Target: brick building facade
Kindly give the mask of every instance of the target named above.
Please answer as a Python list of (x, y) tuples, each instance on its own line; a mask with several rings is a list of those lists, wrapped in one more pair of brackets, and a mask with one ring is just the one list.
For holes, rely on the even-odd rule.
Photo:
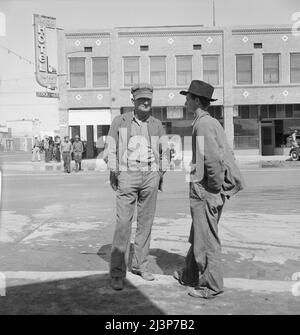
[(185, 98), (179, 94), (179, 90), (186, 89), (192, 79), (201, 79), (209, 82), (215, 86), (214, 97), (218, 99), (210, 108), (210, 113), (219, 120), (224, 127), (230, 143), (238, 154), (270, 155), (283, 153), (287, 135), (295, 127), (300, 127), (300, 37), (293, 36), (290, 26), (215, 27), (191, 26), (169, 26), (167, 27), (151, 27), (117, 28), (111, 30), (91, 31), (59, 31), (59, 106), (61, 135), (69, 134), (71, 137), (78, 133), (91, 147), (100, 135), (106, 135), (112, 120), (117, 115), (132, 109), (130, 87), (137, 82), (150, 82), (154, 85), (153, 115), (161, 119), (168, 134), (175, 134), (181, 137), (190, 136), (192, 115), (188, 114), (183, 106)]

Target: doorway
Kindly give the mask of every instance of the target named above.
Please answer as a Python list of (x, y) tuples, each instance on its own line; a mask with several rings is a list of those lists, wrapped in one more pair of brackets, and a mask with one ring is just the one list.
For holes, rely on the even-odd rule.
[(86, 158), (94, 158), (95, 154), (94, 135), (94, 129), (93, 125), (88, 125), (86, 126), (87, 134), (86, 151)]
[(274, 155), (275, 143), (275, 131), (274, 122), (272, 121), (262, 121), (261, 126), (261, 145), (262, 155)]

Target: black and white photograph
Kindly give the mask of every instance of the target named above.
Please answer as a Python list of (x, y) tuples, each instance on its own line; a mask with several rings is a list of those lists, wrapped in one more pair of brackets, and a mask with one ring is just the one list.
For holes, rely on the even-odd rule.
[(0, 315), (97, 315), (101, 321), (97, 329), (109, 333), (199, 333), (202, 327), (198, 317), (205, 315), (300, 315), (300, 1), (293, 0), (0, 0)]

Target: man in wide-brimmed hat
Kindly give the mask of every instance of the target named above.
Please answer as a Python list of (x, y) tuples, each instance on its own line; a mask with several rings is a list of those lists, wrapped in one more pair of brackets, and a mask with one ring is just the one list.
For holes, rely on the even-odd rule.
[(184, 269), (174, 272), (174, 278), (178, 280), (180, 284), (193, 287), (189, 293), (192, 297), (203, 298), (211, 298), (223, 292), (223, 277), (221, 269), (221, 244), (218, 234), (218, 224), (226, 198), (229, 198), (243, 188), (244, 184), (243, 178), (235, 162), (233, 153), (228, 144), (224, 130), (218, 121), (210, 116), (207, 111), (211, 102), (217, 100), (212, 98), (214, 87), (207, 83), (199, 80), (193, 80), (188, 90), (179, 93), (186, 96), (185, 104), (187, 111), (196, 114), (193, 122), (192, 141), (192, 162), (190, 176), (190, 207), (192, 219), (192, 223), (189, 240), (191, 246), (187, 255)]

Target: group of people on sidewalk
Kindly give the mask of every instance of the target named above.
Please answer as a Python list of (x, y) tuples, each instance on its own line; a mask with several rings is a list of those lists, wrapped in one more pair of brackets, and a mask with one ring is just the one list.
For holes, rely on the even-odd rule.
[(64, 172), (71, 173), (71, 164), (72, 154), (75, 161), (75, 171), (77, 172), (81, 170), (82, 155), (84, 149), (83, 144), (80, 140), (79, 135), (76, 135), (73, 145), (68, 136), (64, 136), (64, 141), (61, 142), (60, 137), (56, 136), (54, 142), (51, 136), (49, 138), (47, 135), (43, 141), (39, 141), (38, 137), (36, 135), (35, 137), (32, 150), (32, 161), (36, 160), (41, 161), (41, 156), (40, 154), (43, 150), (45, 153), (45, 162), (47, 163), (53, 160), (60, 162), (62, 157), (64, 164)]
[[(148, 281), (153, 281), (155, 277), (148, 268), (148, 258), (150, 246), (151, 232), (155, 214), (158, 189), (161, 189), (163, 177), (168, 168), (168, 138), (165, 134), (161, 121), (151, 115), (153, 88), (150, 84), (136, 84), (131, 89), (134, 111), (123, 114), (115, 117), (112, 123), (106, 140), (107, 164), (110, 171), (110, 183), (116, 194), (116, 224), (112, 244), (110, 263), (110, 285), (115, 290), (122, 290), (128, 266), (130, 271)], [(190, 208), (192, 220), (189, 241), (191, 245), (186, 257), (184, 268), (174, 271), (174, 278), (182, 285), (190, 286), (189, 296), (199, 298), (213, 298), (224, 291), (221, 264), (221, 243), (218, 233), (218, 225), (225, 201), (244, 188), (244, 180), (235, 162), (233, 152), (228, 144), (224, 130), (220, 123), (207, 112), (211, 102), (217, 100), (212, 98), (214, 87), (209, 84), (199, 80), (192, 80), (188, 90), (179, 93), (185, 95), (187, 112), (194, 112), (194, 120), (192, 124), (192, 158), (189, 185)], [(129, 263), (129, 257), (132, 221), (137, 204), (137, 224), (131, 265)], [(175, 156), (173, 150), (170, 156)]]
[(59, 136), (55, 136), (55, 137), (54, 141), (52, 136), (46, 136), (44, 140), (39, 140), (38, 136), (35, 136), (33, 143), (32, 152), (32, 161), (36, 161), (37, 158), (40, 162), (41, 160), (41, 153), (44, 152), (45, 156), (45, 162), (47, 163), (54, 160), (58, 162), (62, 161), (61, 160), (61, 153), (60, 149), (61, 141)]

